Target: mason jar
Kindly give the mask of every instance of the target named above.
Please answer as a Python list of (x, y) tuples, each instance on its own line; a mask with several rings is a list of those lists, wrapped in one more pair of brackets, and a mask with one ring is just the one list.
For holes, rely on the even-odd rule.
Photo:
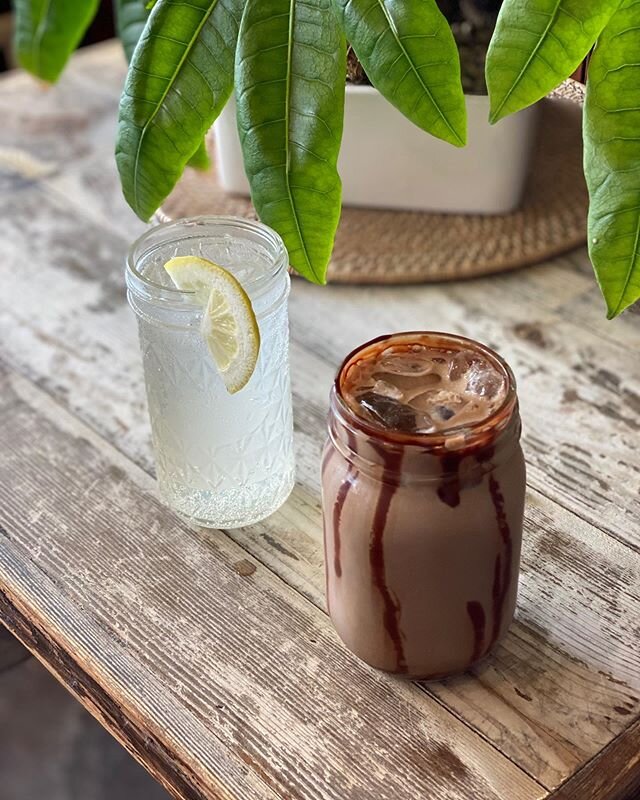
[[(517, 593), (525, 492), (525, 465), (520, 443), (521, 426), (514, 376), (506, 363), (492, 350), (476, 342), (452, 335), (420, 332), (382, 337), (355, 350), (342, 364), (331, 392), (327, 440), (322, 460), (322, 493), (328, 610), (338, 634), (355, 654), (374, 667), (415, 678), (434, 679), (464, 671), (488, 653), (503, 638), (513, 618)], [(430, 434), (383, 429), (356, 414), (344, 399), (345, 377), (352, 366), (401, 340), (414, 337), (450, 352), (461, 350), (481, 354), (505, 380), (505, 399), (492, 415), (476, 423)]]
[[(153, 445), (159, 489), (167, 504), (183, 517), (197, 525), (220, 528), (234, 528), (257, 522), (275, 511), (287, 498), (294, 484), (294, 462), (287, 307), (290, 284), (287, 253), (280, 236), (260, 222), (228, 217), (199, 217), (161, 224), (144, 233), (130, 248), (126, 265), (127, 298), (137, 317)], [(188, 255), (204, 257), (233, 272), (249, 296), (259, 325), (260, 347), (256, 368), (247, 385), (235, 394), (228, 394), (200, 330), (203, 308), (196, 303), (194, 293), (176, 289), (163, 266), (171, 257)]]

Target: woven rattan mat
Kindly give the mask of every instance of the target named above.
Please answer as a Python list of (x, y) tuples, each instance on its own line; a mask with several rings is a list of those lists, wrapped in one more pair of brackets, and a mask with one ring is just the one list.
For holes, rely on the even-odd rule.
[[(330, 281), (348, 283), (402, 283), (451, 280), (502, 271), (539, 262), (585, 244), (588, 200), (582, 169), (581, 105), (577, 102), (558, 96), (543, 100), (538, 140), (522, 206), (512, 214), (497, 216), (459, 215), (344, 208), (328, 276)], [(224, 214), (255, 218), (255, 212), (247, 198), (228, 195), (217, 184), (214, 170), (204, 174), (188, 170), (157, 216), (162, 220), (205, 214)], [(575, 99), (580, 99), (580, 89), (574, 86), (565, 91)]]

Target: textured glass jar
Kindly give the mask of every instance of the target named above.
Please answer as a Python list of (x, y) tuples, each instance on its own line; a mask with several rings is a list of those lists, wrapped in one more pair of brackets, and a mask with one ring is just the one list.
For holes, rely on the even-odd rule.
[[(294, 484), (293, 434), (289, 366), (287, 303), (290, 285), (287, 254), (279, 235), (258, 222), (227, 217), (202, 217), (171, 222), (152, 228), (134, 243), (127, 259), (126, 274), (129, 301), (137, 316), (158, 480), (162, 496), (175, 511), (196, 524), (209, 527), (230, 528), (251, 524), (271, 514), (286, 500)], [(175, 255), (201, 255), (232, 271), (250, 296), (259, 323), (261, 342), (257, 366), (247, 386), (232, 396), (226, 390), (200, 331), (202, 308), (195, 303), (193, 293), (177, 290), (162, 266)]]
[(340, 368), (330, 399), (329, 434), (322, 461), (322, 482), (328, 611), (336, 628), (347, 647), (372, 666), (418, 678), (431, 679), (461, 672), (486, 654), (505, 635), (514, 614), (518, 582), (525, 489), (525, 464), (519, 441), (521, 428), (515, 384), (510, 368), (497, 354), (477, 342), (444, 334), (418, 333), (405, 336), (426, 337), (434, 347), (471, 350), (483, 354), (506, 378), (507, 392), (503, 404), (484, 421), (440, 433), (417, 434), (382, 430), (355, 415), (342, 396), (343, 381), (349, 367), (359, 359), (397, 343), (398, 337), (381, 337), (351, 353)]

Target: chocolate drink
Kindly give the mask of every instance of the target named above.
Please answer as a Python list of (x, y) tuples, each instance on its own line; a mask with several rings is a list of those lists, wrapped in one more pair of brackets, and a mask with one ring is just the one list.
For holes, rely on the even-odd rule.
[(362, 346), (345, 359), (332, 390), (328, 440), (323, 454), (322, 475), (327, 601), (332, 621), (348, 648), (371, 665), (392, 672), (429, 679), (463, 671), (487, 653), (505, 634), (513, 617), (517, 593), (525, 487), (525, 466), (520, 444), (520, 423), (514, 377), (505, 362), (491, 350), (472, 340), (446, 334), (417, 332), (382, 337)]

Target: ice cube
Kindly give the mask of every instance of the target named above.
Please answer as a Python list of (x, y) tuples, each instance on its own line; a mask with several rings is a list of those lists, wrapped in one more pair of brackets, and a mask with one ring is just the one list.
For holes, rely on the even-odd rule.
[(417, 352), (409, 352), (407, 353), (391, 353), (383, 357), (380, 362), (380, 367), (381, 371), (397, 375), (413, 376), (422, 375), (426, 375), (432, 371), (433, 367), (431, 360), (425, 353)]
[(415, 409), (421, 411), (427, 411), (431, 413), (432, 409), (439, 405), (446, 405), (455, 408), (461, 406), (465, 401), (462, 395), (449, 389), (442, 388), (429, 390), (413, 397), (410, 404)]
[(467, 382), (466, 387), (467, 391), (477, 396), (491, 399), (495, 397), (503, 386), (503, 379), (488, 362), (483, 360), (476, 360), (470, 367), (467, 373)]
[(463, 395), (457, 393), (446, 389), (439, 389), (441, 390), (430, 391), (420, 394), (412, 399), (410, 405), (416, 411), (416, 415), (423, 413), (428, 413), (435, 425), (445, 422), (449, 422), (452, 419), (464, 409), (468, 403)]
[(367, 411), (369, 416), (389, 429), (408, 432), (416, 430), (416, 415), (412, 409), (392, 398), (383, 396), (373, 391), (368, 391), (356, 398), (361, 407)]
[(458, 381), (466, 374), (478, 356), (469, 351), (462, 350), (457, 353), (450, 362), (448, 376), (451, 381)]
[(372, 389), (375, 394), (390, 398), (397, 400), (402, 400), (403, 396), (402, 390), (393, 384), (381, 379), (375, 381)]
[(402, 390), (421, 390), (431, 386), (439, 384), (441, 380), (440, 376), (434, 373), (422, 375), (413, 374), (409, 375), (378, 371), (374, 373), (373, 377), (386, 383), (391, 384)]
[(413, 409), (421, 412), (426, 411), (430, 411), (438, 401), (438, 399), (441, 393), (439, 390), (432, 390), (428, 391), (422, 392), (412, 397), (410, 404)]

